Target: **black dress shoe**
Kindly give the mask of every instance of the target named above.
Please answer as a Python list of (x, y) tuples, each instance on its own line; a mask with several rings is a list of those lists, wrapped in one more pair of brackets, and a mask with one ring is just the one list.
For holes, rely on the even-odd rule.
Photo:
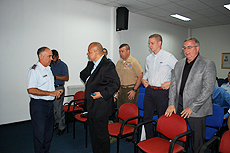
[(57, 124), (53, 127), (53, 131), (54, 130), (58, 129), (58, 125)]
[(63, 130), (59, 130), (57, 134), (56, 135), (56, 136), (60, 136), (65, 133), (66, 130), (64, 128)]
[(126, 138), (126, 143), (128, 143), (132, 142), (132, 139)]

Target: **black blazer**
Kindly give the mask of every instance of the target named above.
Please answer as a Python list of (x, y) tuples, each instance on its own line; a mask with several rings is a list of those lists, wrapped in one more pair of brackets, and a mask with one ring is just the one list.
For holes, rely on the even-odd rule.
[[(114, 101), (113, 96), (115, 92), (117, 92), (120, 86), (120, 82), (119, 77), (115, 69), (115, 67), (114, 63), (110, 61), (104, 56), (99, 64), (92, 74), (91, 75), (91, 71), (94, 65), (93, 62), (89, 61), (85, 69), (80, 72), (80, 77), (85, 84), (85, 100), (87, 108), (88, 113), (88, 117), (93, 118), (97, 118), (102, 117), (111, 116), (114, 111)], [(93, 92), (100, 92), (103, 98), (95, 99), (91, 98), (91, 93), (95, 93)], [(86, 83), (86, 79), (90, 76), (90, 78), (89, 78)]]

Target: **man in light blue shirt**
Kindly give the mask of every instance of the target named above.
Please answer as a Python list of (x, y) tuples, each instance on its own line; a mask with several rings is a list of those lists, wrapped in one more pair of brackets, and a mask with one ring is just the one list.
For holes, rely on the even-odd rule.
[(39, 60), (39, 61), (30, 68), (27, 74), (27, 91), (29, 95), (30, 99), (30, 112), (33, 129), (34, 144), (34, 148), (36, 153), (45, 153), (49, 152), (50, 147), (53, 134), (53, 102), (55, 98), (59, 98), (62, 94), (64, 90), (55, 90), (54, 83), (54, 78), (51, 70), (49, 65), (50, 65), (52, 58), (52, 53), (50, 49), (46, 47), (42, 47), (38, 49), (37, 53)]
[[(157, 34), (154, 34), (149, 37), (149, 47), (153, 53), (146, 57), (146, 72), (143, 77), (142, 82), (146, 89), (145, 93), (144, 102), (144, 121), (147, 121), (152, 119), (154, 114), (154, 110), (156, 109), (158, 117), (159, 117), (164, 114), (168, 106), (169, 86), (170, 88), (171, 78), (171, 71), (174, 67), (174, 66), (177, 61), (177, 59), (170, 53), (161, 49), (162, 43), (162, 39), (161, 35)], [(146, 138), (148, 139), (152, 137), (153, 137), (153, 125), (152, 123), (145, 125), (146, 133)]]
[(229, 116), (229, 114), (227, 111), (230, 107), (230, 94), (227, 92), (221, 87), (214, 87), (214, 90), (212, 94), (212, 98), (214, 105), (217, 105), (223, 108), (224, 110), (225, 108), (225, 112), (226, 112), (224, 116), (224, 119), (227, 119)]
[(228, 82), (225, 84), (221, 85), (222, 89), (223, 87), (230, 95), (230, 83), (229, 85), (230, 79), (230, 71), (228, 74)]

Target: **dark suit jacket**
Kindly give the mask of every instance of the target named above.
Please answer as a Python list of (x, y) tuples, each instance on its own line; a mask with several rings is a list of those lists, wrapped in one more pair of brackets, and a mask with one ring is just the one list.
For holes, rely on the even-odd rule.
[[(85, 84), (85, 101), (87, 106), (88, 116), (88, 117), (93, 118), (97, 118), (102, 117), (111, 116), (114, 111), (114, 101), (113, 97), (114, 93), (118, 91), (120, 85), (120, 81), (117, 72), (116, 72), (114, 63), (110, 61), (104, 56), (99, 64), (92, 74), (91, 75), (91, 71), (94, 65), (93, 62), (89, 61), (85, 69), (80, 72), (80, 77)], [(91, 98), (91, 93), (95, 93), (93, 92), (100, 92), (103, 98), (95, 99)], [(90, 78), (89, 78), (86, 83), (86, 79), (90, 76)]]

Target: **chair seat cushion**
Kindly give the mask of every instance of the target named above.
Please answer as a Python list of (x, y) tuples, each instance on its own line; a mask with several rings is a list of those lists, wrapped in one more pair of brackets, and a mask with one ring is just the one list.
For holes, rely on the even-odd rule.
[[(83, 108), (78, 106), (75, 106), (74, 111), (83, 111)], [(68, 105), (64, 106), (63, 105), (63, 109), (66, 113), (68, 109)], [(72, 111), (74, 106), (75, 105), (70, 105), (69, 111)]]
[(76, 114), (74, 117), (78, 120), (82, 122), (86, 122), (87, 118), (83, 117), (81, 117), (81, 114)]
[[(121, 123), (117, 122), (115, 123), (109, 124), (108, 126), (109, 134), (112, 136), (118, 136), (118, 135), (120, 132)], [(134, 128), (130, 126), (126, 125), (125, 124), (122, 135), (125, 135), (133, 132), (134, 130)]]
[[(168, 153), (169, 148), (170, 144), (170, 141), (157, 137), (152, 138), (147, 140), (142, 141), (137, 144), (139, 148), (145, 152), (150, 153)], [(174, 147), (173, 152), (179, 152), (185, 149), (181, 146), (177, 144), (175, 144)]]
[(206, 125), (206, 132), (205, 139), (208, 140), (212, 138), (215, 134), (217, 131), (218, 133), (218, 130), (214, 128), (208, 127)]

